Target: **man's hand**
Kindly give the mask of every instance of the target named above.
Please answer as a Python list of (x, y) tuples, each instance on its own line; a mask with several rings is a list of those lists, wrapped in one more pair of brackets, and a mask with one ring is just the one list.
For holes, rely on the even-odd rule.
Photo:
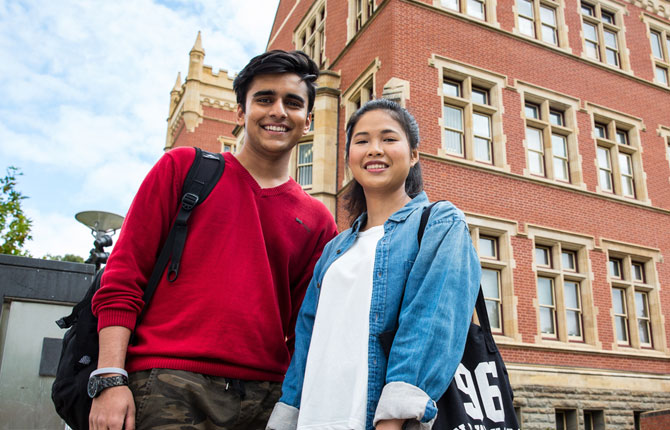
[(89, 417), (89, 426), (91, 430), (135, 430), (135, 406), (133, 396), (130, 390), (127, 386), (118, 386), (105, 389), (93, 400), (91, 410)]
[(376, 430), (402, 430), (402, 427), (405, 421), (406, 420), (400, 419), (394, 419), (390, 420), (382, 420), (378, 422), (376, 426)]
[[(89, 420), (89, 426), (91, 430), (135, 430), (135, 406), (133, 396), (128, 386), (117, 386), (104, 389), (99, 396), (93, 399)], [(130, 335), (130, 330), (120, 326), (108, 326), (99, 331), (99, 351), (98, 368), (106, 368), (111, 367), (124, 368), (126, 353)], [(114, 374), (105, 374), (100, 376), (111, 376)]]

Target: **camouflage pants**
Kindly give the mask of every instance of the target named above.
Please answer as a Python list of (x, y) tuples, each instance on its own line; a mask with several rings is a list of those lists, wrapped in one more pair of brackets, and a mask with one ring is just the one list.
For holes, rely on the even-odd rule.
[(129, 385), (134, 397), (136, 408), (136, 426), (137, 430), (152, 429), (162, 430), (173, 429), (202, 429), (231, 430), (235, 429), (264, 430), (272, 410), (281, 393), (281, 383), (277, 382), (232, 380), (185, 371), (166, 369), (153, 369), (129, 374)]

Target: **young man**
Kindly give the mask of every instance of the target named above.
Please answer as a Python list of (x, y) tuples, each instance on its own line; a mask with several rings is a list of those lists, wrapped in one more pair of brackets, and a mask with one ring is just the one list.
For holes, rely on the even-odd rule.
[(137, 331), (138, 344), (129, 346), (129, 337), (143, 305), (142, 294), (158, 253), (177, 212), (181, 188), (196, 151), (192, 148), (177, 148), (165, 154), (147, 176), (132, 203), (121, 234), (104, 272), (101, 288), (93, 299), (93, 311), (99, 319), (100, 354), (98, 368), (112, 368), (99, 376), (115, 378), (127, 371), (130, 383), (105, 389), (93, 401), (89, 421), (92, 429), (176, 428), (263, 429), (273, 406), (280, 395), (281, 382), (291, 358), (296, 317), (315, 264), (325, 244), (337, 233), (334, 220), (324, 205), (309, 196), (287, 175), (291, 149), (309, 128), (318, 68), (303, 52), (270, 51), (252, 59), (233, 82), (238, 102), (237, 123), (245, 126), (244, 145), (238, 155), (225, 154), (225, 172), (207, 199), (192, 212), (178, 279), (169, 283), (164, 275)]

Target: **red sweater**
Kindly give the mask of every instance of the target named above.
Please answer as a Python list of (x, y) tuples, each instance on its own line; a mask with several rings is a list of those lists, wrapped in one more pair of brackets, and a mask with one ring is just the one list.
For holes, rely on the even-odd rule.
[[(155, 368), (168, 368), (250, 380), (281, 381), (290, 361), (296, 317), (315, 264), (325, 245), (337, 232), (332, 216), (323, 204), (310, 196), (292, 179), (276, 188), (262, 189), (236, 158), (227, 152), (224, 174), (207, 199), (195, 209), (191, 216), (178, 279), (171, 284), (164, 275), (137, 331), (138, 343), (128, 349), (126, 368), (130, 372)], [(142, 295), (158, 254), (177, 213), (182, 186), (195, 154), (193, 148), (176, 148), (163, 156), (144, 180), (130, 208), (119, 237), (105, 270), (101, 288), (94, 297), (92, 307), (99, 320), (98, 330), (111, 325), (134, 329), (136, 318), (143, 306)]]

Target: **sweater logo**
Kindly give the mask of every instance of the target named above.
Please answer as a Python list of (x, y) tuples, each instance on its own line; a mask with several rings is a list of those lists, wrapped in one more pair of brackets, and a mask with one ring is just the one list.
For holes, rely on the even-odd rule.
[(304, 223), (304, 222), (297, 217), (295, 219), (296, 223), (297, 222), (303, 226), (307, 231), (307, 232), (311, 233), (311, 231)]

